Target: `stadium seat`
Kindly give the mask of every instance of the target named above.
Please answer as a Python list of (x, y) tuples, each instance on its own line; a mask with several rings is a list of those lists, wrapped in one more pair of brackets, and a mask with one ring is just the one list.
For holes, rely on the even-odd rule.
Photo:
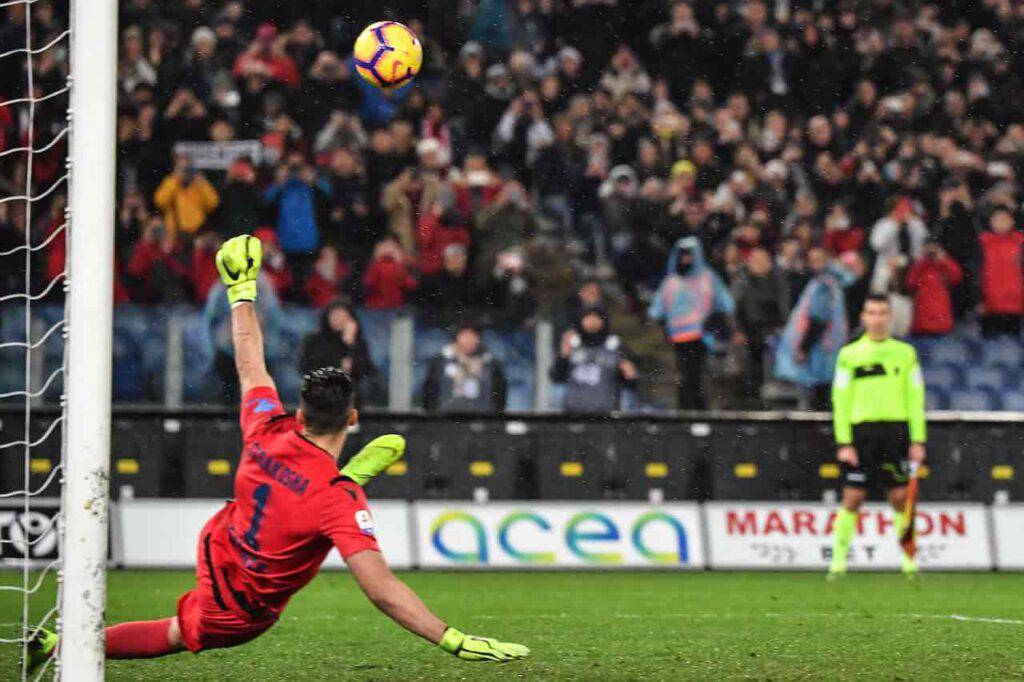
[(184, 364), (184, 401), (189, 402), (204, 402), (212, 397), (214, 389), (212, 374), (213, 368), (213, 354), (212, 341), (200, 310), (188, 315), (184, 320), (182, 337)]
[[(25, 356), (24, 349), (19, 347), (0, 348), (0, 393), (6, 393), (24, 390)], [(0, 344), (24, 343), (24, 307), (20, 305), (8, 305), (0, 309)]]
[(451, 341), (452, 335), (448, 330), (437, 327), (422, 324), (417, 322), (414, 332), (414, 346), (413, 350), (414, 362), (429, 361), (441, 352), (444, 347)]
[(978, 351), (983, 342), (983, 339), (980, 332), (980, 326), (974, 321), (962, 323), (957, 326), (951, 334), (946, 338), (958, 341), (965, 344), (973, 350)]
[(948, 392), (960, 386), (962, 377), (960, 372), (956, 367), (949, 365), (938, 366), (930, 367), (924, 370), (925, 383), (929, 389), (938, 389)]
[(948, 398), (945, 390), (930, 387), (926, 394), (926, 410), (943, 410), (948, 408)]
[(999, 409), (999, 402), (996, 396), (991, 392), (984, 390), (964, 390), (950, 392), (950, 409), (965, 411), (987, 411)]
[(281, 341), (286, 346), (294, 346), (297, 352), (300, 345), (305, 336), (319, 328), (319, 312), (308, 307), (288, 305), (284, 307), (279, 318)]
[(1024, 392), (1020, 391), (1011, 391), (1002, 394), (1001, 398), (1002, 404), (1002, 409), (1011, 411), (1024, 412)]
[(948, 338), (935, 345), (930, 352), (928, 357), (929, 365), (949, 364), (958, 365), (964, 365), (969, 363), (975, 357), (969, 344), (959, 340)]
[(1016, 381), (1016, 372), (1011, 373), (997, 367), (974, 367), (967, 370), (964, 374), (966, 388), (973, 389), (989, 390), (999, 392), (1005, 387), (1014, 385)]
[[(116, 307), (113, 324), (115, 361), (114, 370), (114, 394), (121, 400), (156, 402), (163, 400), (163, 377), (165, 366), (166, 342), (166, 311), (160, 307), (136, 305), (124, 305)], [(170, 314), (183, 314), (180, 309)]]
[[(25, 365), (24, 350), (19, 348), (0, 349), (0, 393), (9, 393), (24, 390), (24, 369)], [(22, 400), (13, 398), (7, 400)]]
[(988, 341), (983, 346), (983, 359), (986, 365), (998, 365), (1008, 367), (1020, 367), (1024, 358), (1024, 351), (1020, 342), (1016, 340)]
[(276, 346), (272, 352), (268, 353), (268, 364), (271, 372), (275, 377), (281, 398), (287, 403), (297, 402), (301, 385), (300, 363), (302, 343), (304, 338), (319, 327), (319, 311), (306, 307), (289, 305), (284, 308), (278, 319), (279, 323), (278, 336), (273, 342)]
[(920, 361), (923, 366), (929, 366), (931, 359), (931, 354), (935, 347), (941, 343), (941, 340), (931, 337), (911, 337), (906, 340), (916, 349)]
[[(22, 346), (0, 348), (0, 394), (25, 390), (25, 351)], [(22, 345), (25, 341), (25, 307), (20, 304), (6, 304), (0, 312), (0, 344), (16, 343)], [(41, 346), (42, 364), (37, 382), (31, 388), (38, 391), (42, 385), (63, 363), (64, 338), (59, 329), (55, 329)], [(36, 344), (64, 315), (64, 307), (60, 304), (35, 304), (32, 309), (33, 322), (30, 341)], [(58, 402), (62, 389), (62, 380), (56, 376), (43, 396), (46, 401)], [(41, 352), (37, 349), (34, 353), (34, 360), (38, 360)]]
[(364, 338), (367, 344), (370, 355), (377, 370), (382, 386), (386, 386), (388, 382), (389, 370), (389, 355), (391, 332), (391, 324), (398, 315), (400, 311), (390, 310), (359, 309), (356, 313), (361, 325)]
[(145, 386), (144, 373), (141, 359), (142, 351), (136, 339), (131, 334), (116, 330), (116, 323), (112, 342), (113, 358), (112, 374), (113, 378), (113, 397), (115, 401), (132, 402), (138, 402), (145, 399)]
[(413, 398), (414, 403), (418, 402), (431, 360), (439, 354), (447, 343), (451, 340), (451, 333), (447, 330), (427, 324), (420, 320), (417, 320), (414, 331), (413, 356), (413, 379), (416, 392)]
[[(65, 317), (65, 310), (63, 304), (47, 304), (34, 307), (32, 312), (33, 316), (38, 322), (40, 331), (44, 333)], [(45, 361), (48, 366), (56, 367), (63, 362), (64, 344), (63, 336), (58, 330), (50, 335), (43, 346)], [(37, 343), (38, 337), (33, 339)]]
[(533, 408), (534, 360), (533, 334), (525, 330), (505, 331), (488, 329), (483, 331), (483, 341), (495, 356), (504, 363), (508, 385), (507, 410), (527, 410)]
[(1003, 387), (1013, 389), (1017, 388), (1021, 380), (1022, 368), (1018, 365), (994, 364), (987, 366), (1001, 373), (1004, 377)]

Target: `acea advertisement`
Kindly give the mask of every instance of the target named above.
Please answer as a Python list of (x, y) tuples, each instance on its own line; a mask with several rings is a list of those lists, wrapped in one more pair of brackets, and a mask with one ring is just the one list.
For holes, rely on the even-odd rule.
[(699, 506), (695, 504), (669, 504), (654, 506), (643, 504), (599, 502), (595, 504), (526, 502), (479, 505), (438, 502), (418, 502), (414, 504), (420, 565), (426, 568), (610, 568), (659, 568), (674, 569), (703, 568), (705, 564)]

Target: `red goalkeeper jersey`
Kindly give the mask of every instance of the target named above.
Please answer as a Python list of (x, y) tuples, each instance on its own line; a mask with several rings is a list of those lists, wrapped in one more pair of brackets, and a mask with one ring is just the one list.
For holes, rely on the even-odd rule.
[(339, 475), (337, 463), (330, 454), (302, 436), (295, 417), (286, 413), (274, 388), (258, 386), (247, 393), (240, 402), (243, 449), (234, 484), (235, 499), (209, 521), (204, 530), (200, 558), (208, 560), (216, 589), (229, 593), (220, 597), (232, 600), (254, 617), (280, 613), (294, 593), (307, 584), (316, 574), (333, 545), (345, 559), (362, 550), (379, 550), (367, 501), (361, 487)]

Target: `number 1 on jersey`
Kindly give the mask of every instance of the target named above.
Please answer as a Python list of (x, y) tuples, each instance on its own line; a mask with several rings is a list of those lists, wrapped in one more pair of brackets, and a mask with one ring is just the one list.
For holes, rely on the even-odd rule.
[(269, 484), (265, 483), (256, 487), (253, 494), (254, 502), (254, 509), (250, 527), (244, 536), (245, 540), (249, 547), (255, 550), (259, 550), (259, 544), (257, 537), (271, 489)]

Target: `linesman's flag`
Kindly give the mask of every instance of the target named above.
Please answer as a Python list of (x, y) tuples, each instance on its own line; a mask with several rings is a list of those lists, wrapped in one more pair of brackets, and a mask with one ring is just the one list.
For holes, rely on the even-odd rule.
[(916, 534), (915, 525), (916, 506), (918, 491), (918, 470), (919, 466), (917, 462), (909, 462), (909, 477), (904, 512), (905, 525), (899, 541), (901, 547), (908, 557), (914, 558), (916, 553)]

